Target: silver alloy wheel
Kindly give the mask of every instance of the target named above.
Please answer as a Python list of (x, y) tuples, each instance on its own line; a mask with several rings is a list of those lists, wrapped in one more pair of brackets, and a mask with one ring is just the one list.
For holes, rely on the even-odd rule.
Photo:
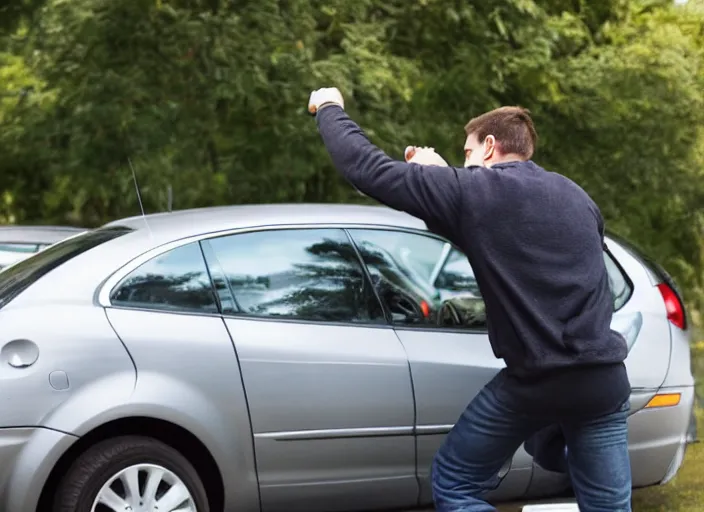
[(188, 489), (181, 479), (168, 469), (154, 464), (137, 464), (124, 469), (110, 478), (99, 491), (91, 510), (93, 512), (105, 512), (109, 511), (118, 512), (197, 512), (195, 502)]

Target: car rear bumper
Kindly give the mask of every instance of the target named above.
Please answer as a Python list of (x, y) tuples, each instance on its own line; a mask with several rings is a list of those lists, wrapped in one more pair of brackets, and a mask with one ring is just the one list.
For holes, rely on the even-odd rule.
[(68, 434), (45, 428), (0, 428), (0, 511), (30, 512), (36, 510), (40, 494), (47, 479), (52, 469), (59, 458), (77, 438)]
[[(657, 393), (681, 393), (680, 404), (671, 407), (645, 408), (646, 404), (656, 393), (652, 391), (632, 396), (631, 404), (637, 411), (628, 417), (629, 438), (629, 450), (631, 465), (633, 487), (644, 487), (666, 483), (673, 478), (681, 467), (687, 447), (691, 441), (691, 424), (695, 399), (694, 388), (690, 386), (661, 388)], [(532, 482), (527, 494), (530, 499), (565, 492), (570, 488), (569, 476), (559, 473), (552, 473), (534, 465)]]
[(681, 399), (677, 406), (654, 408), (643, 408), (629, 417), (629, 445), (633, 483), (633, 487), (642, 487), (664, 483), (673, 478), (681, 466), (688, 443), (688, 436), (694, 403), (694, 387), (661, 388), (658, 393), (681, 393)]

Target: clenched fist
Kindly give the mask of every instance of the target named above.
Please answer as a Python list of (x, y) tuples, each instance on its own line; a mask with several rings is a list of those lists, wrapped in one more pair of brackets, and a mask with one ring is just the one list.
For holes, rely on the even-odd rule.
[(344, 108), (344, 101), (342, 95), (338, 89), (333, 87), (334, 88), (322, 88), (312, 92), (309, 99), (308, 108), (309, 113), (315, 115), (322, 107), (334, 104)]
[(439, 155), (435, 152), (434, 148), (408, 146), (405, 151), (404, 154), (406, 162), (411, 163), (417, 163), (423, 165), (443, 166), (447, 168), (448, 163)]

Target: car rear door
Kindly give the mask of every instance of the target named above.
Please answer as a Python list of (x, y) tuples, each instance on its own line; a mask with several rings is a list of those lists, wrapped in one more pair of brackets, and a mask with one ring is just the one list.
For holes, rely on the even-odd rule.
[(345, 231), (338, 228), (283, 228), (237, 233), (201, 242), (212, 277), (221, 296), (225, 321), (236, 348), (251, 418), (262, 506), (262, 511), (321, 511), (377, 509), (415, 506), (419, 490), (415, 474), (414, 405), (408, 361), (403, 348), (386, 318)]
[(258, 508), (259, 501), (246, 398), (242, 387), (236, 354), (221, 314), (199, 241), (179, 242), (159, 247), (141, 256), (119, 271), (120, 281), (112, 288), (105, 288), (109, 293), (109, 304), (105, 304), (107, 318), (132, 358), (137, 372), (136, 388), (125, 390), (127, 405), (124, 411), (170, 421), (189, 432), (205, 444), (216, 460), (226, 486), (225, 497), (227, 503), (236, 503), (244, 509)]
[[(379, 228), (375, 229), (350, 229), (349, 233), (357, 246), (385, 305), (392, 312), (395, 331), (408, 356), (412, 375), (416, 410), (417, 471), (421, 488), (420, 504), (431, 504), (430, 468), (433, 456), (445, 437), (467, 405), (504, 365), (502, 360), (496, 359), (489, 344), (483, 312), (483, 306), (472, 270), (466, 258), (444, 240), (428, 233)], [(500, 485), (491, 495), (491, 499), (511, 499), (521, 496), (528, 488), (532, 471), (531, 457), (521, 448), (502, 471), (505, 475)], [(447, 327), (441, 303), (451, 300), (465, 320), (464, 327)]]

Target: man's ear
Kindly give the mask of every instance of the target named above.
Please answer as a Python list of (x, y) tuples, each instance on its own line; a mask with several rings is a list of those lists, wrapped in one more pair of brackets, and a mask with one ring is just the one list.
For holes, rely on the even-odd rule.
[(485, 161), (491, 159), (495, 155), (496, 151), (496, 138), (492, 135), (488, 135), (485, 139), (484, 144), (485, 150), (484, 148), (484, 153), (483, 157)]

